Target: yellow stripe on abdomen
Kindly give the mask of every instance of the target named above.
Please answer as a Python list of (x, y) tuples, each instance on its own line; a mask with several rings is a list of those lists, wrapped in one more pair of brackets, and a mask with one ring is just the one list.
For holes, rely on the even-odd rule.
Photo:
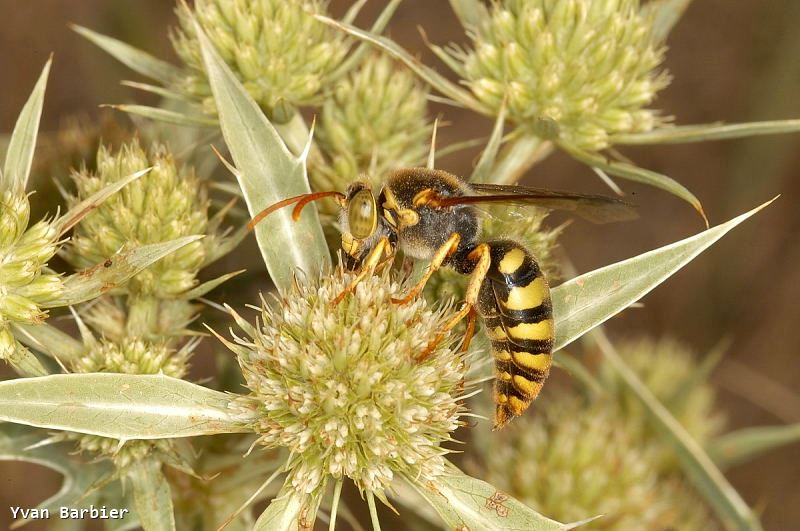
[(544, 278), (540, 276), (533, 280), (525, 286), (519, 286), (511, 288), (505, 301), (502, 297), (498, 297), (500, 304), (505, 308), (512, 310), (525, 310), (535, 308), (539, 306), (549, 298), (549, 288)]
[(536, 323), (523, 323), (507, 328), (507, 333), (512, 339), (533, 340), (544, 340), (551, 339), (554, 335), (553, 319), (546, 319)]

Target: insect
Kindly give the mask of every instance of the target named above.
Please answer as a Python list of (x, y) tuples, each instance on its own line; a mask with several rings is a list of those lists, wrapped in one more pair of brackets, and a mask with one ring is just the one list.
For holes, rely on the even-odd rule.
[(251, 227), (275, 210), (294, 204), (293, 217), (298, 220), (303, 207), (310, 202), (327, 197), (334, 197), (341, 206), (339, 221), (342, 233), (343, 262), (346, 268), (357, 272), (346, 289), (332, 301), (337, 305), (365, 277), (390, 260), (399, 248), (408, 256), (429, 262), (426, 272), (404, 297), (392, 301), (403, 305), (419, 294), (433, 274), (445, 265), (469, 277), (464, 303), (416, 358), (424, 360), (458, 323), (467, 318), (467, 329), (462, 348), (466, 350), (474, 333), (476, 314), (480, 315), (491, 343), (495, 364), (494, 400), (496, 405), (493, 429), (499, 429), (524, 412), (538, 395), (549, 372), (555, 332), (549, 286), (535, 259), (523, 245), (510, 239), (482, 239), (478, 205), (490, 203), (533, 205), (569, 211), (595, 222), (622, 221), (637, 216), (632, 206), (620, 200), (602, 196), (568, 193), (518, 186), (467, 183), (445, 171), (422, 168), (407, 168), (391, 172), (376, 195), (366, 182), (355, 182), (344, 192), (318, 192), (286, 199), (262, 211), (250, 223)]

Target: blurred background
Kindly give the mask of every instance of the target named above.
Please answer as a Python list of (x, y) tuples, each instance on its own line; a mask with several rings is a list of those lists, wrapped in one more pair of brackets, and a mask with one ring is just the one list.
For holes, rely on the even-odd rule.
[[(616, 337), (645, 333), (657, 337), (669, 334), (690, 344), (701, 354), (728, 337), (732, 344), (711, 380), (719, 390), (719, 408), (726, 414), (730, 429), (759, 425), (800, 422), (800, 210), (796, 202), (800, 187), (800, 134), (721, 142), (625, 149), (624, 153), (640, 165), (671, 176), (692, 190), (702, 202), (713, 226), (782, 193), (780, 200), (739, 228), (644, 299), (644, 307), (627, 311), (610, 322), (607, 329)], [(666, 66), (675, 79), (654, 104), (681, 125), (724, 120), (730, 122), (800, 117), (800, 3), (796, 0), (745, 1), (707, 0), (695, 2), (669, 37)], [(119, 84), (121, 79), (133, 79), (131, 72), (68, 28), (74, 22), (130, 43), (160, 57), (175, 60), (166, 29), (175, 23), (172, 2), (162, 0), (35, 0), (27, 2), (0, 0), (0, 11), (5, 18), (0, 36), (0, 132), (9, 132), (48, 55), (55, 54), (42, 120), (44, 132), (53, 132), (78, 117), (99, 117), (101, 103), (155, 102)], [(560, 240), (579, 270), (587, 271), (691, 235), (704, 227), (689, 205), (666, 193), (621, 181), (645, 215), (637, 222), (601, 228), (575, 221)], [(796, 444), (729, 470), (729, 478), (748, 503), (761, 513), (765, 529), (796, 529), (800, 518), (800, 461)], [(405, 0), (387, 29), (392, 38), (443, 73), (449, 72), (426, 48), (417, 27), (424, 27), (432, 43), (465, 42), (465, 37), (446, 1)], [(58, 475), (34, 465), (0, 462), (0, 530), (11, 524), (10, 505), (32, 507), (58, 488)], [(557, 153), (533, 169), (523, 182), (533, 185), (608, 194), (606, 187), (585, 167)], [(490, 133), (491, 123), (468, 112), (432, 104), (432, 111), (442, 114), (448, 126), (440, 130), (440, 146)], [(468, 151), (439, 159), (437, 166), (457, 174), (469, 174), (478, 152)], [(358, 23), (374, 20), (384, 2), (372, 0), (363, 11)], [(351, 2), (332, 1), (331, 12), (340, 16)], [(43, 182), (39, 194), (56, 193)], [(125, 115), (114, 116), (125, 124)]]

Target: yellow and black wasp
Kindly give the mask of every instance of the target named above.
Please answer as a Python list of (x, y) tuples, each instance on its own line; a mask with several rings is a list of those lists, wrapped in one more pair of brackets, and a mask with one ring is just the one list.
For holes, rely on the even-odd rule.
[(526, 410), (539, 393), (550, 370), (555, 331), (549, 287), (534, 257), (522, 244), (508, 239), (481, 240), (481, 217), (476, 205), (487, 203), (524, 204), (571, 211), (594, 222), (620, 221), (636, 217), (633, 208), (621, 200), (602, 196), (559, 192), (528, 187), (467, 183), (445, 171), (422, 168), (407, 168), (391, 172), (377, 196), (366, 182), (355, 182), (344, 192), (318, 192), (286, 199), (264, 210), (251, 221), (251, 226), (279, 208), (294, 204), (293, 217), (298, 220), (302, 208), (310, 202), (326, 197), (335, 197), (341, 205), (339, 222), (342, 233), (343, 262), (346, 268), (357, 272), (350, 284), (332, 303), (337, 304), (367, 275), (392, 258), (398, 249), (409, 257), (430, 262), (426, 272), (406, 296), (393, 302), (403, 305), (417, 296), (434, 273), (444, 265), (469, 276), (464, 303), (439, 333), (418, 356), (419, 361), (428, 356), (449, 331), (466, 317), (468, 329), (462, 347), (466, 349), (473, 334), (476, 313), (482, 317), (491, 344), (496, 366), (494, 392), (496, 407), (494, 428), (499, 429)]

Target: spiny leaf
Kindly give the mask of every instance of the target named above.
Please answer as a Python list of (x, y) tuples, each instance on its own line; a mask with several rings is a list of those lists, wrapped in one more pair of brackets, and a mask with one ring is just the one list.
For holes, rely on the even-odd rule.
[(161, 470), (161, 462), (153, 459), (135, 461), (127, 470), (127, 478), (131, 480), (134, 500), (142, 528), (148, 531), (171, 531), (175, 529), (175, 521), (170, 486)]
[(106, 36), (84, 27), (77, 25), (71, 25), (72, 29), (136, 72), (142, 75), (169, 85), (180, 73), (178, 68), (122, 41)]
[(555, 321), (557, 325), (555, 350), (564, 347), (588, 331), (604, 322), (637, 301), (739, 224), (772, 202), (770, 201), (725, 223), (704, 231), (696, 235), (635, 257), (601, 268), (572, 279), (554, 288), (551, 293)]
[(413, 488), (432, 505), (449, 529), (469, 529), (478, 530), (501, 529), (509, 531), (553, 531), (573, 529), (576, 524), (563, 524), (550, 519), (538, 513), (517, 500), (499, 491), (490, 484), (467, 475), (453, 466), (449, 466), (445, 474), (434, 483), (422, 484), (412, 478), (406, 478)]
[(296, 492), (293, 488), (285, 486), (277, 497), (273, 499), (256, 521), (253, 531), (292, 531), (305, 528), (298, 524), (301, 517), (301, 513), (306, 503), (308, 503), (308, 496), (304, 494)]
[(212, 128), (217, 126), (216, 120), (208, 116), (197, 114), (191, 114), (160, 108), (141, 105), (124, 104), (120, 105), (107, 105), (103, 107), (110, 107), (125, 112), (158, 121), (188, 127), (195, 127)]
[(749, 461), (764, 453), (787, 445), (800, 443), (800, 423), (790, 425), (770, 426), (742, 429), (722, 436), (711, 442), (707, 449), (711, 457), (717, 465), (724, 469)]
[(693, 206), (701, 216), (708, 227), (708, 222), (701, 203), (687, 188), (669, 177), (628, 163), (608, 160), (603, 156), (597, 153), (591, 153), (559, 142), (559, 146), (576, 159), (590, 166), (601, 170), (609, 174), (662, 189), (684, 200)]
[(66, 278), (63, 284), (63, 290), (59, 297), (41, 305), (48, 308), (72, 305), (92, 299), (117, 288), (132, 277), (163, 257), (192, 242), (199, 240), (203, 236), (188, 236), (166, 242), (142, 246), (131, 250), (118, 253), (104, 261), (88, 269), (81, 271)]
[(20, 194), (25, 190), (30, 173), (42, 110), (47, 81), (52, 60), (50, 58), (46, 63), (34, 88), (19, 116), (10, 139), (0, 180), (0, 192), (10, 190)]
[(645, 17), (653, 17), (653, 38), (660, 43), (666, 40), (671, 30), (680, 19), (692, 0), (651, 0), (642, 7), (642, 15)]
[(494, 114), (467, 91), (450, 81), (429, 67), (425, 66), (392, 40), (321, 15), (316, 15), (316, 19), (339, 29), (364, 41), (373, 44), (381, 50), (404, 63), (421, 78), (444, 95), (452, 99), (465, 107), (480, 113), (489, 115)]
[(480, 157), (469, 179), (469, 182), (484, 183), (494, 183), (494, 173), (492, 170), (495, 165), (497, 155), (503, 140), (503, 128), (505, 116), (505, 105), (503, 105), (497, 117), (489, 140), (482, 152)]
[(489, 20), (490, 16), (489, 11), (486, 6), (479, 0), (450, 0), (450, 5), (464, 28), (479, 33), (482, 26)]
[[(200, 26), (195, 24), (213, 94), (217, 105), (222, 132), (237, 168), (236, 177), (243, 191), (250, 215), (254, 216), (269, 206), (281, 200), (310, 192), (306, 171), (305, 157), (297, 158), (293, 156), (258, 106), (217, 53)], [(255, 227), (256, 238), (270, 276), (279, 289), (287, 290), (291, 287), (293, 275), (300, 269), (312, 276), (330, 265), (330, 258), (316, 209), (306, 207), (297, 223), (292, 218), (291, 209), (283, 209), (270, 216)]]
[(35, 325), (20, 323), (12, 323), (12, 330), (17, 340), (28, 346), (37, 350), (51, 357), (57, 358), (63, 362), (69, 362), (77, 359), (83, 354), (83, 348), (81, 342), (57, 328), (46, 323)]
[(162, 375), (137, 375), (110, 373), (87, 373), (83, 374), (65, 374), (0, 381), (0, 420), (51, 429), (68, 430), (124, 440), (169, 438), (249, 431), (242, 424), (248, 420), (237, 416), (229, 407), (231, 396), (186, 381)]
[(22, 376), (27, 377), (43, 376), (49, 373), (34, 354), (22, 345), (17, 343), (11, 355), (5, 360), (16, 372)]
[(641, 145), (652, 144), (678, 144), (731, 139), (755, 136), (794, 133), (800, 132), (800, 119), (793, 119), (732, 124), (716, 123), (657, 128), (648, 132), (620, 134), (612, 136), (610, 140), (615, 144)]

